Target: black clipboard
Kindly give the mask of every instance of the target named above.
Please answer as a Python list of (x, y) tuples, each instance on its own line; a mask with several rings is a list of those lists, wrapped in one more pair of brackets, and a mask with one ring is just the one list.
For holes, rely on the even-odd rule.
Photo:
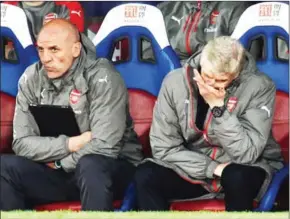
[(75, 116), (74, 112), (70, 106), (48, 105), (29, 105), (29, 109), (35, 120), (38, 126), (40, 131), (40, 135), (44, 137), (56, 137), (60, 135), (65, 135), (71, 137), (80, 135), (80, 131)]

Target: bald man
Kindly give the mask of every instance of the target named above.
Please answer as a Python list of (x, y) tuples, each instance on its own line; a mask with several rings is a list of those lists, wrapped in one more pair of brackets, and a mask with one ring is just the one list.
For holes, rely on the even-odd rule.
[[(39, 204), (77, 200), (81, 200), (83, 210), (93, 210), (106, 211), (113, 210), (113, 200), (122, 199), (125, 191), (133, 176), (136, 166), (142, 159), (141, 146), (137, 143), (137, 139), (128, 110), (128, 97), (125, 85), (119, 74), (108, 60), (102, 58), (96, 59), (95, 49), (91, 41), (77, 30), (69, 21), (61, 19), (55, 19), (44, 26), (40, 32), (37, 42), (40, 61), (28, 67), (19, 81), (19, 90), (16, 100), (16, 107), (14, 119), (14, 130), (13, 149), (16, 155), (1, 155), (1, 210), (29, 209)], [(81, 133), (80, 135), (70, 137), (60, 133), (58, 137), (41, 136), (36, 122), (29, 109), (30, 104), (60, 105), (72, 108)]]

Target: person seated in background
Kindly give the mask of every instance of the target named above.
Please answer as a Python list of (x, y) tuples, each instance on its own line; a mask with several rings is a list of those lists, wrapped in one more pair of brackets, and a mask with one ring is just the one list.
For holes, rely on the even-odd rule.
[(39, 33), (43, 25), (52, 20), (58, 18), (62, 18), (70, 20), (77, 27), (80, 32), (84, 32), (84, 13), (81, 4), (78, 2), (69, 2), (47, 1), (7, 1), (6, 4), (11, 4), (19, 7), (23, 9), (28, 19), (32, 34), (35, 40), (36, 40)]
[[(96, 59), (95, 48), (93, 44), (84, 34), (80, 35), (75, 26), (65, 19), (56, 19), (44, 25), (39, 34), (37, 42), (40, 61), (28, 67), (20, 79), (13, 125), (14, 130), (13, 143), (13, 149), (16, 155), (1, 155), (1, 210), (27, 209), (39, 204), (76, 200), (81, 199), (82, 210), (113, 210), (113, 200), (122, 199), (126, 188), (131, 180), (135, 171), (135, 166), (142, 160), (141, 146), (137, 140), (137, 136), (133, 129), (133, 124), (128, 111), (128, 94), (123, 80), (112, 64), (105, 58)], [(61, 134), (57, 137), (50, 137), (40, 136), (38, 127), (29, 109), (30, 104), (37, 105), (41, 104), (69, 106), (73, 109), (81, 133), (79, 136), (69, 137)]]
[(154, 109), (154, 113), (150, 136), (153, 158), (145, 160), (137, 169), (134, 179), (136, 184), (138, 205), (140, 210), (169, 210), (171, 200), (216, 197), (224, 194), (226, 211), (245, 211), (253, 209), (253, 200), (255, 199), (259, 201), (266, 191), (274, 172), (283, 167), (280, 147), (272, 137), (271, 130), (276, 89), (274, 84), (269, 77), (258, 71), (254, 59), (243, 47), (239, 42), (227, 36), (220, 36), (208, 42), (202, 51), (200, 62), (196, 63), (190, 59), (192, 65), (187, 65), (168, 74), (164, 80)]
[[(23, 9), (27, 17), (28, 22), (31, 33), (32, 38), (35, 43), (39, 32), (43, 25), (52, 20), (58, 18), (64, 18), (70, 20), (77, 27), (80, 32), (84, 32), (84, 13), (82, 7), (79, 2), (68, 2), (46, 1), (8, 1), (3, 3), (14, 5), (19, 7)], [(16, 60), (17, 58), (12, 41), (9, 41), (5, 48), (5, 58), (8, 60)]]
[[(158, 4), (157, 6), (161, 11), (163, 15), (169, 41), (172, 47), (179, 57), (182, 65), (192, 56), (196, 57), (197, 60), (203, 48), (208, 41), (216, 37), (223, 35), (230, 36), (232, 33), (241, 15), (251, 3), (249, 2), (213, 1), (168, 1)], [(148, 46), (144, 45), (145, 48), (144, 53), (144, 57), (149, 60), (152, 55), (152, 50)]]

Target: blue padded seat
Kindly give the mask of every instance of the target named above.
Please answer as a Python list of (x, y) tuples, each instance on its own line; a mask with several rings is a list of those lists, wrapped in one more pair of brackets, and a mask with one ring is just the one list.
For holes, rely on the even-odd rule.
[[(169, 43), (162, 14), (160, 10), (154, 6), (145, 4), (134, 3), (120, 5), (110, 10), (106, 16), (97, 34), (93, 40), (98, 57), (105, 57), (110, 59), (113, 51), (113, 46), (116, 40), (124, 38), (128, 39), (128, 43), (129, 59), (118, 62), (115, 62), (115, 66), (122, 76), (125, 81), (127, 88), (130, 88), (143, 90), (157, 96), (163, 79), (165, 75), (174, 69), (181, 67), (179, 60)], [(148, 39), (151, 43), (155, 59), (155, 62), (141, 59), (142, 49), (141, 45), (142, 39)]]
[(13, 61), (5, 59), (4, 54), (5, 46), (1, 45), (2, 54), (1, 61), (1, 91), (13, 96), (16, 96), (18, 88), (17, 89), (19, 79), (27, 67), (37, 61), (39, 58), (31, 37), (25, 13), (21, 8), (3, 3), (1, 3), (1, 42), (3, 43), (4, 39), (8, 39), (13, 42), (13, 47), (17, 57), (17, 60)]
[(276, 85), (277, 90), (280, 90), (289, 93), (289, 50), (288, 53), (288, 59), (281, 59), (278, 55), (278, 38), (283, 39), (287, 43), (289, 49), (289, 18), (289, 4), (278, 2), (264, 2), (253, 5), (246, 9), (244, 13), (241, 16), (232, 35), (233, 38), (238, 39), (248, 49), (253, 39), (260, 36), (264, 39), (265, 43), (264, 47), (264, 56), (261, 60), (257, 60), (257, 65), (259, 70), (270, 76)]

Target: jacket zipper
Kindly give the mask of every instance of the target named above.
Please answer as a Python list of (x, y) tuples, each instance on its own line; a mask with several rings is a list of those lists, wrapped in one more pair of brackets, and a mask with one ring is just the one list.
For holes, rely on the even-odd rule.
[(190, 76), (189, 71), (191, 67), (189, 66), (187, 66), (186, 71), (188, 86), (190, 90), (190, 95), (191, 111), (190, 127), (190, 128), (194, 129), (197, 133), (201, 133), (201, 131), (195, 126), (194, 119), (194, 113), (193, 98), (193, 91), (192, 87), (190, 83)]
[(198, 0), (198, 13), (197, 14), (195, 23), (194, 28), (194, 32), (198, 31), (197, 30), (198, 23), (200, 19), (201, 15), (201, 0)]
[(208, 131), (209, 125), (211, 121), (213, 116), (211, 112), (208, 119), (209, 120), (207, 120), (205, 128), (203, 132), (203, 135), (206, 141), (209, 145), (213, 147), (213, 151), (211, 157), (214, 161), (215, 160), (217, 152), (217, 147), (211, 144), (208, 137)]
[[(194, 110), (193, 101), (193, 90), (190, 83), (190, 76), (189, 71), (191, 67), (187, 65), (186, 70), (187, 80), (190, 91), (190, 95), (191, 109), (192, 109), (190, 123), (190, 128), (194, 129), (197, 133), (201, 133), (202, 132), (205, 139), (207, 143), (211, 146), (213, 146), (213, 152), (211, 156), (211, 157), (214, 161), (217, 153), (217, 147), (212, 145), (209, 141), (208, 136), (208, 131), (209, 125), (211, 121), (213, 116), (211, 112), (208, 119), (207, 119), (204, 131), (200, 131), (195, 125), (194, 118), (194, 113), (193, 108)], [(189, 182), (193, 184), (200, 184), (206, 187), (211, 191), (215, 192), (219, 192), (221, 189), (221, 187), (217, 187), (217, 182), (215, 178), (212, 182), (212, 185), (213, 189), (206, 183), (202, 181), (198, 180), (192, 180), (183, 176), (180, 176), (180, 177)], [(187, 126), (188, 120), (188, 116), (186, 116), (186, 128)], [(188, 111), (186, 107), (186, 114), (188, 114)]]
[(188, 182), (192, 184), (197, 184), (201, 185), (205, 187), (210, 191), (215, 192), (219, 192), (221, 189), (221, 187), (219, 187), (218, 188), (216, 179), (213, 179), (212, 183), (211, 184), (211, 185), (201, 180), (194, 180), (189, 177), (190, 176), (186, 177), (178, 174), (181, 178)]
[[(210, 113), (208, 120), (206, 123), (205, 130), (204, 128), (203, 134), (206, 141), (209, 145), (213, 147), (213, 150), (211, 155), (211, 159), (214, 160), (215, 160), (217, 153), (217, 147), (212, 145), (209, 141), (208, 136), (208, 131), (209, 125), (212, 119), (213, 115), (214, 114)], [(214, 192), (219, 192), (221, 188), (217, 186), (217, 181), (218, 180), (214, 179), (213, 178), (212, 185)]]
[(218, 192), (220, 188), (220, 187), (217, 186), (217, 179), (213, 179), (212, 184), (212, 185), (214, 192)]
[[(185, 44), (188, 55), (192, 55), (193, 53), (190, 44), (190, 38), (192, 27), (194, 32), (198, 31), (197, 30), (198, 23), (200, 19), (201, 15), (201, 1), (198, 1), (198, 5), (197, 12), (194, 14), (192, 20), (191, 18), (191, 23), (189, 24), (189, 28), (187, 30), (185, 38)], [(186, 28), (187, 24), (188, 20), (187, 21), (185, 26)], [(183, 29), (185, 30), (185, 28)]]
[(198, 23), (200, 19), (201, 15), (201, 11), (200, 10), (197, 14), (196, 19), (194, 25), (194, 30), (193, 28), (194, 32), (197, 32)]
[(210, 186), (210, 185), (200, 180), (193, 180), (188, 177), (189, 178), (179, 175), (181, 178), (188, 182), (192, 184), (199, 184), (205, 186), (208, 190), (213, 191), (215, 191), (215, 189), (213, 190)]
[(189, 22), (189, 21), (192, 17), (193, 16), (189, 15), (188, 16), (185, 23), (183, 29), (183, 31), (184, 33), (186, 29)]
[(203, 132), (204, 137), (207, 142), (209, 143), (208, 134), (208, 128), (213, 116), (211, 112), (210, 113), (210, 114), (207, 121), (206, 122), (205, 128)]
[[(194, 120), (194, 116), (193, 95), (193, 91), (192, 87), (190, 83), (190, 76), (189, 71), (191, 67), (189, 66), (187, 66), (186, 71), (188, 86), (190, 90), (190, 96), (191, 108), (192, 112), (191, 113), (190, 125), (189, 127), (193, 129), (198, 133), (202, 133), (204, 137), (206, 142), (211, 146), (213, 146), (213, 152), (212, 157), (213, 161), (216, 157), (217, 147), (214, 146), (209, 142), (208, 135), (208, 129), (213, 116), (211, 112), (206, 122), (205, 128), (204, 131), (199, 130), (196, 126)], [(187, 123), (189, 121), (186, 121), (186, 125)], [(187, 117), (186, 117), (187, 119), (189, 118)]]
[(185, 130), (187, 130), (188, 126), (188, 112), (189, 100), (185, 100), (185, 120), (186, 118), (185, 122), (186, 120), (185, 125)]

